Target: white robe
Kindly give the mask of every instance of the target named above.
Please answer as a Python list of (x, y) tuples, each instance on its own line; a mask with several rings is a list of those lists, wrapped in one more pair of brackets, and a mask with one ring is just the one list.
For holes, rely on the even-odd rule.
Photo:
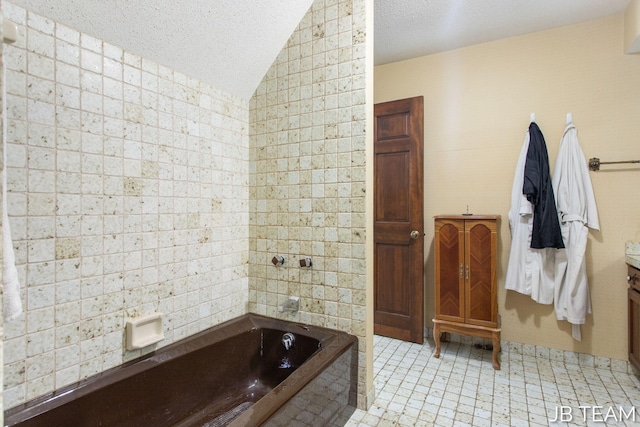
[(526, 162), (526, 158), (530, 140), (529, 132), (527, 130), (516, 168), (511, 197), (511, 207), (509, 213), (509, 223), (512, 239), (505, 279), (505, 288), (530, 296), (534, 301), (544, 304), (553, 304), (554, 282), (553, 277), (554, 269), (553, 256), (555, 249), (534, 249), (530, 248), (533, 225), (533, 216), (534, 208), (523, 193), (524, 170)]
[(556, 162), (552, 181), (565, 249), (558, 249), (555, 256), (555, 280), (554, 301), (557, 320), (566, 320), (573, 324), (572, 335), (574, 339), (581, 340), (580, 325), (585, 323), (586, 315), (591, 313), (591, 306), (586, 269), (585, 254), (589, 227), (599, 231), (599, 223), (596, 205), (586, 160), (578, 141), (576, 127), (570, 122), (565, 128)]

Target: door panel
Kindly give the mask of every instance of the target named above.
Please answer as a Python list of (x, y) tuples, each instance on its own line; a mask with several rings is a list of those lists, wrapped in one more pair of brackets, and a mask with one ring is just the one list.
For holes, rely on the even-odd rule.
[[(374, 202), (375, 206), (374, 231), (375, 252), (374, 259), (374, 303), (374, 333), (406, 340), (422, 343), (424, 322), (423, 315), (424, 238), (423, 199), (423, 98), (419, 97), (375, 105), (374, 146)], [(412, 238), (410, 233), (415, 230), (419, 233), (417, 238)]]
[[(380, 283), (392, 283), (397, 280), (401, 282), (405, 282), (409, 280), (407, 276), (407, 271), (402, 268), (403, 264), (402, 260), (406, 258), (410, 249), (408, 245), (394, 244), (379, 244), (377, 247), (377, 255), (376, 262), (379, 267), (377, 270), (378, 275), (376, 279)], [(410, 300), (408, 290), (404, 287), (395, 288), (391, 287), (382, 287), (376, 294), (376, 306), (383, 317), (386, 316), (387, 321), (392, 323), (398, 327), (398, 323), (393, 318), (410, 316), (411, 312)]]
[(378, 137), (377, 141), (382, 141), (403, 138), (410, 138), (409, 121), (410, 123), (409, 116), (408, 116), (405, 111), (401, 111), (396, 114), (389, 114), (379, 117), (376, 126), (377, 133)]
[(381, 173), (376, 176), (375, 184), (376, 188), (376, 195), (381, 198), (385, 202), (376, 204), (376, 221), (381, 221), (404, 222), (409, 223), (410, 219), (410, 171), (409, 167), (410, 163), (410, 151), (399, 152), (381, 153), (376, 156), (376, 166), (378, 170), (393, 171), (398, 171), (400, 175), (388, 180), (386, 174)]
[(464, 320), (464, 308), (463, 304), (464, 290), (464, 230), (462, 221), (441, 221), (435, 231), (436, 235), (434, 241), (436, 258), (435, 260), (436, 282), (441, 284), (436, 290), (436, 313), (442, 320), (460, 321)]
[(465, 299), (466, 303), (466, 317), (468, 323), (484, 326), (490, 326), (497, 321), (492, 316), (496, 312), (493, 295), (495, 295), (493, 287), (495, 282), (494, 277), (496, 273), (493, 267), (495, 263), (492, 257), (496, 252), (495, 248), (497, 244), (496, 234), (492, 223), (487, 223), (480, 221), (467, 221), (465, 230), (468, 247), (466, 263), (469, 268), (467, 294)]
[(628, 292), (628, 331), (629, 335), (628, 340), (628, 346), (629, 360), (634, 367), (640, 370), (640, 338), (639, 340), (640, 332), (640, 293), (629, 287)]

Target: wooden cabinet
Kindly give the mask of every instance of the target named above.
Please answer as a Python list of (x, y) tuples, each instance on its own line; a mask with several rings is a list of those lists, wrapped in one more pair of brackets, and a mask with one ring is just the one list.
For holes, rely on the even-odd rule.
[(628, 290), (628, 343), (629, 361), (636, 369), (640, 370), (640, 270), (629, 265), (627, 279), (630, 286)]
[(497, 285), (496, 281), (497, 259), (497, 232), (500, 215), (443, 215), (435, 217), (435, 236), (434, 240), (435, 262), (435, 303), (434, 336), (436, 344), (435, 358), (440, 356), (440, 333), (449, 332), (491, 339), (493, 343), (493, 368), (500, 369), (498, 354), (500, 350), (500, 329), (497, 306)]

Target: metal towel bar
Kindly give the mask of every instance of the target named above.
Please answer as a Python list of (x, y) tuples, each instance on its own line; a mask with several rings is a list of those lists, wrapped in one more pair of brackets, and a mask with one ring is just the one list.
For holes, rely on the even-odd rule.
[(617, 161), (607, 162), (601, 162), (599, 158), (591, 158), (589, 161), (589, 169), (592, 171), (597, 171), (600, 169), (600, 165), (611, 164), (623, 164), (640, 163), (640, 160)]

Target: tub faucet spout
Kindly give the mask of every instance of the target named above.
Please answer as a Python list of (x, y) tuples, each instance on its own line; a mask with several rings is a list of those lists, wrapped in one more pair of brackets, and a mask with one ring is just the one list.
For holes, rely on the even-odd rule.
[(291, 349), (293, 347), (295, 340), (295, 336), (291, 333), (288, 332), (284, 334), (282, 338), (282, 342), (284, 346), (287, 351)]

